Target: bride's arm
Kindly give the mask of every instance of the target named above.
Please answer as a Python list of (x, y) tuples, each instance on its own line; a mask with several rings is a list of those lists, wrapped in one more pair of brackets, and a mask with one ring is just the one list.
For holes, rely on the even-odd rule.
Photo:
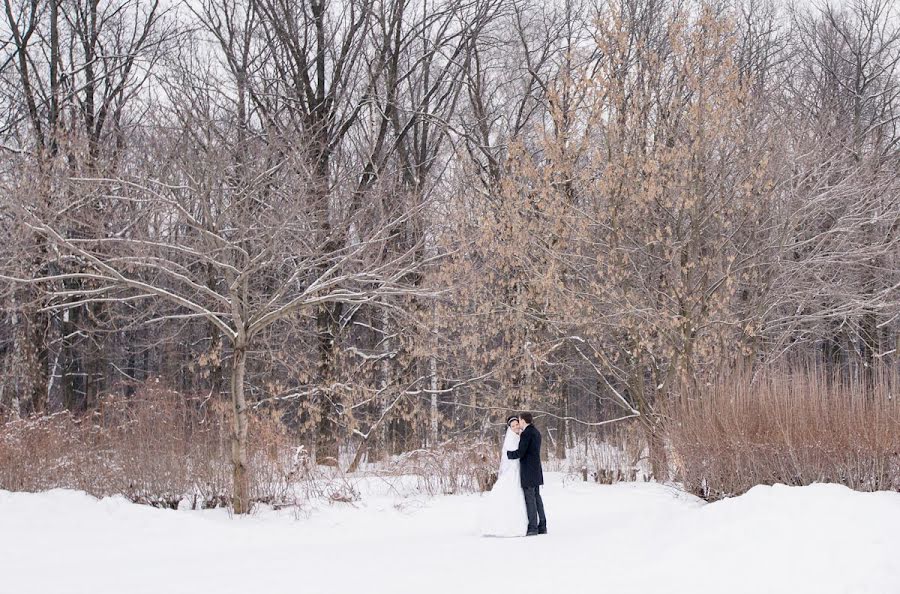
[(518, 459), (524, 456), (526, 452), (527, 452), (531, 442), (531, 437), (530, 433), (523, 433), (520, 438), (518, 449), (516, 450), (507, 451), (507, 457), (510, 459)]

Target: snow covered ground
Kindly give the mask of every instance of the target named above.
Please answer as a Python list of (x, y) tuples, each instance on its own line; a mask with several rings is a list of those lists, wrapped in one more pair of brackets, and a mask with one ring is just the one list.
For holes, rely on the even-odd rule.
[(859, 493), (834, 485), (756, 487), (744, 496), (708, 505), (666, 486), (638, 483), (609, 486), (565, 481), (561, 475), (551, 473), (544, 494), (550, 534), (538, 537), (511, 539), (479, 538), (476, 528), (479, 495), (449, 496), (431, 499), (369, 493), (361, 503), (325, 505), (302, 519), (288, 511), (263, 511), (247, 518), (230, 518), (224, 510), (166, 511), (131, 504), (120, 498), (97, 500), (82, 493), (61, 490), (38, 494), (0, 492), (0, 594), (112, 594), (239, 593), (243, 594), (396, 593), (432, 594), (519, 591), (554, 593), (876, 594), (900, 594), (900, 493)]

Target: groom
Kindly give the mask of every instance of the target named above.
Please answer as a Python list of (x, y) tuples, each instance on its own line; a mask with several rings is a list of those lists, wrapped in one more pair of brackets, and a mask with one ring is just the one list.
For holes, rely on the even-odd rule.
[(529, 413), (523, 413), (519, 416), (520, 422), (524, 427), (520, 434), (519, 446), (517, 450), (507, 451), (508, 459), (520, 459), (520, 468), (521, 484), (524, 491), (528, 520), (527, 536), (547, 533), (546, 520), (542, 501), (539, 489), (543, 482), (543, 478), (540, 455), (541, 441), (541, 434), (533, 425), (533, 416)]

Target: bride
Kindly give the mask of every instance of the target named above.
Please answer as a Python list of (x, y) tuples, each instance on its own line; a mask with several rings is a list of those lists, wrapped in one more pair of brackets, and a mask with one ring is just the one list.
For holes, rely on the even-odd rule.
[(507, 459), (506, 452), (518, 449), (520, 428), (518, 416), (509, 416), (507, 420), (507, 429), (501, 452), (501, 457), (497, 480), (492, 489), (486, 496), (482, 520), (482, 534), (486, 536), (515, 537), (526, 535), (528, 523), (524, 495), (520, 480), (520, 461)]

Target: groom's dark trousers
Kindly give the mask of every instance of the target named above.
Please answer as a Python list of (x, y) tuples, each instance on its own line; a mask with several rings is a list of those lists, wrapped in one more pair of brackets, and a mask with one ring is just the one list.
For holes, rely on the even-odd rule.
[(535, 532), (542, 533), (546, 532), (546, 519), (542, 499), (540, 493), (540, 486), (523, 487), (528, 519), (528, 532), (531, 533)]

